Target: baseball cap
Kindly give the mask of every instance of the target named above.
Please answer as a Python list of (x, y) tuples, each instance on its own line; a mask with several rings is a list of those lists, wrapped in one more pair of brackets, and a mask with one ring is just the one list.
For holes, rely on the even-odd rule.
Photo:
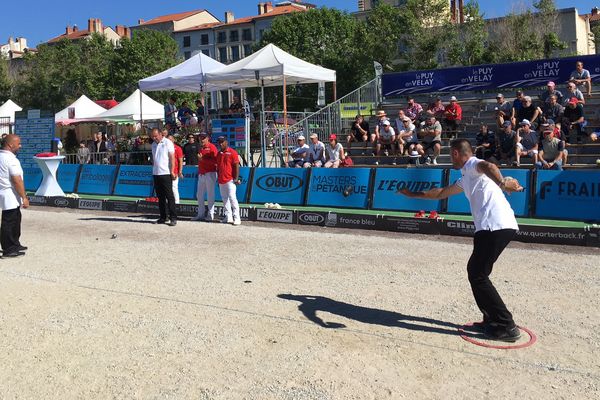
[(450, 101), (457, 101), (457, 98), (455, 96), (451, 96), (450, 99)]
[(380, 116), (385, 116), (386, 114), (387, 113), (383, 110), (379, 110), (377, 113), (378, 118)]
[(549, 125), (554, 125), (555, 123), (556, 122), (552, 119), (547, 119), (546, 124)]
[(521, 126), (527, 125), (531, 125), (530, 121), (526, 119), (523, 119), (520, 123)]
[(318, 138), (318, 135), (315, 133), (314, 133), (309, 136), (311, 139), (314, 138)]
[(555, 85), (556, 84), (552, 81), (549, 81), (547, 84), (547, 86), (551, 86), (554, 87)]
[(220, 136), (217, 138), (217, 142), (220, 143), (226, 141), (226, 137), (224, 136)]
[(567, 102), (570, 104), (574, 104), (574, 105), (578, 104), (578, 99), (575, 97), (571, 97), (571, 99)]
[(496, 96), (496, 98), (504, 98), (504, 95), (500, 93), (499, 92)]
[(411, 120), (410, 118), (405, 116), (402, 120), (402, 121), (406, 122), (410, 122)]
[(390, 121), (388, 120), (386, 120), (381, 123), (385, 126), (387, 126), (391, 125)]
[(299, 135), (297, 138), (297, 140), (305, 140), (305, 137), (303, 135)]
[(545, 136), (550, 134), (554, 132), (552, 129), (545, 129), (544, 128), (543, 133)]
[(507, 127), (512, 126), (512, 123), (510, 121), (506, 121), (503, 123), (503, 127)]
[(208, 137), (208, 134), (205, 132), (200, 132), (199, 135), (200, 138), (203, 138)]
[[(330, 142), (332, 140), (337, 140), (337, 135), (335, 134), (330, 134), (329, 137)], [(385, 123), (384, 124), (385, 126)]]

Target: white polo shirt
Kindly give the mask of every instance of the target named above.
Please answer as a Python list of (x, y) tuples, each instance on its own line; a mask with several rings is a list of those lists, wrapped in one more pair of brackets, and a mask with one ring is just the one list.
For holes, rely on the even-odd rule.
[(465, 195), (469, 201), (476, 231), (487, 230), (492, 231), (504, 229), (513, 229), (518, 230), (518, 225), (512, 209), (508, 201), (499, 186), (484, 174), (477, 171), (477, 163), (484, 161), (472, 156), (465, 164), (461, 170), (462, 178), (455, 183), (463, 189)]
[(13, 176), (23, 176), (23, 171), (20, 162), (12, 152), (4, 150), (0, 150), (0, 210), (11, 210), (20, 207), (21, 203), (21, 198), (15, 190), (10, 178)]
[(174, 154), (175, 152), (174, 145), (172, 141), (164, 137), (158, 144), (155, 142), (152, 143), (153, 171), (153, 175), (171, 175), (171, 171), (170, 164), (169, 154)]

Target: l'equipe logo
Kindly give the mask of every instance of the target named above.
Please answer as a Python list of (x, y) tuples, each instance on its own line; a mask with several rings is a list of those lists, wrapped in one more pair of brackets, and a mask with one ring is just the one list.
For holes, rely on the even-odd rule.
[(102, 210), (103, 203), (99, 200), (91, 200), (79, 199), (78, 204), (78, 208), (82, 209), (95, 210)]
[(262, 209), (258, 209), (257, 212), (257, 221), (273, 222), (286, 223), (290, 224), (293, 223), (293, 212), (289, 211), (270, 210)]
[(270, 192), (289, 192), (297, 190), (303, 187), (303, 180), (299, 177), (294, 175), (288, 174), (271, 174), (269, 175), (265, 175), (261, 177), (256, 181), (256, 185), (261, 189)]

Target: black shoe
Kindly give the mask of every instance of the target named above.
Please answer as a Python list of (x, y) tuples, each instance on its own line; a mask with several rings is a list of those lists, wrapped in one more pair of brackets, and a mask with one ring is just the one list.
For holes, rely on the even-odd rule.
[(159, 219), (153, 222), (155, 224), (165, 224), (166, 222), (166, 220), (164, 219)]
[(484, 334), (488, 339), (506, 342), (516, 342), (521, 336), (519, 328), (516, 326), (509, 328), (501, 326), (493, 326), (489, 325), (485, 330)]
[(469, 326), (465, 326), (464, 325), (463, 330), (471, 332), (480, 333), (484, 333), (485, 331), (491, 325), (486, 321), (481, 321), (479, 322), (474, 322)]
[(22, 256), (26, 255), (24, 254), (26, 253), (19, 251), (13, 251), (15, 252), (7, 253), (3, 254), (2, 258), (14, 258)]
[(20, 245), (17, 247), (17, 251), (24, 251), (28, 250), (28, 247)]
[(168, 224), (166, 225), (172, 226), (176, 226), (177, 224), (177, 220), (170, 220)]

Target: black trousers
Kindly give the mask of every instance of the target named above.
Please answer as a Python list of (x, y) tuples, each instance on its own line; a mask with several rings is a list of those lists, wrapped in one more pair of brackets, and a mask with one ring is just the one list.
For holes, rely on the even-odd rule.
[(168, 207), (169, 220), (177, 220), (176, 208), (174, 195), (172, 185), (172, 180), (171, 175), (154, 175), (154, 186), (159, 202), (160, 220), (167, 220), (167, 207)]
[(3, 210), (2, 213), (0, 231), (0, 243), (2, 250), (5, 254), (17, 251), (20, 245), (21, 225), (21, 214), (20, 207), (9, 210)]
[(475, 300), (484, 317), (484, 321), (500, 326), (504, 326), (510, 328), (515, 325), (512, 315), (508, 310), (489, 278), (492, 271), (493, 265), (507, 245), (514, 237), (517, 232), (513, 229), (504, 229), (495, 231), (479, 231), (475, 233), (474, 240), (474, 247), (473, 252), (469, 260), (467, 270), (469, 279)]

